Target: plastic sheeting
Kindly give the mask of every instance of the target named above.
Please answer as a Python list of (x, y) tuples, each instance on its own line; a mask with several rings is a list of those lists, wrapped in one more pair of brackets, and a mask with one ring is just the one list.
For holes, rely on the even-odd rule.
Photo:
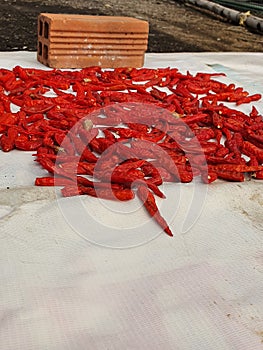
[[(228, 183), (219, 181), (208, 186), (196, 183), (186, 184), (171, 184), (163, 188), (168, 199), (160, 201), (161, 210), (170, 223), (175, 235), (172, 239), (161, 233), (135, 200), (122, 206), (114, 203), (91, 198), (62, 198), (54, 188), (38, 188), (33, 186), (34, 178), (46, 173), (33, 162), (31, 153), (13, 151), (7, 154), (0, 153), (0, 255), (1, 263), (0, 286), (0, 349), (13, 350), (147, 349), (210, 350), (261, 350), (263, 340), (263, 208), (262, 181), (247, 181), (243, 183)], [(252, 93), (256, 91), (262, 93), (262, 64), (263, 54), (197, 53), (193, 54), (147, 54), (145, 66), (150, 67), (176, 66), (182, 71), (198, 71), (227, 70), (229, 80), (245, 87)], [(35, 52), (0, 53), (0, 67), (10, 68), (18, 64), (27, 67), (45, 68), (35, 61)], [(252, 106), (245, 106), (244, 110), (249, 111)], [(261, 102), (257, 107), (263, 110)]]

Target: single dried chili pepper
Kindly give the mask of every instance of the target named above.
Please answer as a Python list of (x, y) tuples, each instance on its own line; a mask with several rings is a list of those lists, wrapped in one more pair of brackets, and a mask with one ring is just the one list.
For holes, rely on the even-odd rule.
[[(84, 161), (84, 160), (92, 163), (96, 163), (98, 159), (94, 153), (92, 153), (90, 149), (85, 144), (80, 137), (79, 137), (75, 134), (75, 130), (72, 130), (68, 135), (72, 142), (73, 148), (74, 146), (75, 151), (79, 156), (80, 154), (80, 161)], [(63, 144), (64, 146), (64, 141)]]
[(218, 148), (215, 154), (215, 157), (222, 157), (222, 158), (226, 156), (226, 155), (230, 153), (229, 149), (220, 144), (218, 147)]
[[(115, 170), (110, 174), (110, 180), (108, 176), (108, 174), (102, 174), (100, 179), (104, 179), (108, 180), (113, 183), (117, 183), (124, 184), (128, 186), (130, 186), (130, 185), (138, 180), (140, 180), (144, 179), (144, 175), (142, 171), (138, 169), (130, 169), (129, 171), (125, 172)], [(98, 174), (96, 171), (96, 176), (98, 176)]]
[(73, 180), (69, 179), (70, 178), (56, 177), (40, 177), (42, 178), (37, 177), (35, 180), (35, 185), (38, 186), (65, 186), (74, 184)]
[(196, 130), (195, 133), (196, 136), (199, 141), (206, 141), (214, 138), (215, 137), (215, 133), (213, 129), (204, 127), (204, 128)]
[(121, 190), (125, 188), (122, 184), (111, 183), (107, 182), (95, 181), (91, 181), (85, 177), (84, 177), (80, 175), (73, 179), (76, 180), (77, 184), (87, 187), (102, 188), (117, 190)]
[(221, 144), (222, 137), (223, 135), (222, 130), (218, 129), (214, 129), (215, 139), (219, 147)]
[(166, 92), (161, 91), (154, 87), (153, 87), (150, 92), (150, 94), (158, 100), (164, 101), (163, 100), (166, 98), (167, 94)]
[(11, 113), (11, 104), (10, 97), (5, 95), (4, 93), (0, 93), (0, 100), (2, 105), (3, 111), (4, 112)]
[(222, 116), (216, 112), (213, 112), (212, 117), (212, 121), (214, 126), (219, 129), (223, 128), (224, 124)]
[(43, 139), (40, 137), (35, 137), (33, 136), (29, 137), (25, 135), (21, 134), (15, 138), (15, 147), (18, 149), (26, 151), (33, 151), (38, 149), (43, 143)]
[(89, 146), (91, 150), (99, 154), (102, 154), (108, 147), (112, 146), (115, 142), (116, 141), (113, 141), (106, 139), (102, 137), (95, 137), (97, 138), (93, 138), (89, 143)]
[(252, 155), (256, 156), (258, 161), (261, 162), (263, 162), (263, 149), (260, 148), (256, 146), (250, 142), (249, 141), (245, 141), (244, 140), (242, 149), (243, 153), (244, 153), (249, 156)]
[(144, 182), (151, 191), (156, 195), (161, 198), (165, 199), (166, 197), (164, 193), (158, 188), (159, 182), (157, 184), (155, 183), (155, 179), (146, 179)]
[(208, 115), (205, 113), (199, 113), (195, 115), (187, 116), (183, 117), (181, 120), (187, 124), (190, 124), (198, 122), (202, 122)]
[(252, 173), (252, 177), (256, 179), (261, 180), (263, 179), (263, 171), (261, 170), (262, 171), (258, 171), (253, 174)]
[(1, 115), (0, 116), (0, 127), (2, 126), (5, 131), (9, 125), (10, 126), (17, 125), (19, 122), (19, 114), (17, 113), (13, 113), (5, 112)]
[(252, 119), (253, 119), (259, 116), (259, 112), (255, 106), (252, 106), (252, 109), (249, 115)]
[(21, 106), (21, 110), (29, 114), (33, 114), (35, 113), (39, 114), (40, 113), (44, 113), (55, 107), (55, 104), (51, 102), (47, 103), (47, 101), (39, 100), (32, 100), (26, 104), (24, 104)]
[(262, 96), (260, 95), (262, 94), (255, 94), (253, 95), (247, 96), (241, 97), (241, 98), (237, 100), (236, 104), (237, 106), (245, 103), (248, 103), (260, 100)]
[(228, 141), (229, 140), (232, 138), (232, 133), (228, 128), (224, 127), (223, 126), (222, 131)]
[(155, 69), (144, 68), (138, 69), (132, 68), (129, 74), (133, 81), (145, 81), (150, 80), (156, 77), (156, 73)]
[(158, 171), (158, 170), (153, 163), (147, 161), (143, 161), (145, 162), (141, 165), (141, 168), (143, 172), (146, 177), (151, 177), (156, 179), (160, 182), (159, 185), (162, 184), (162, 180)]
[(71, 186), (69, 185), (64, 187), (61, 191), (62, 195), (66, 197), (86, 194), (90, 196), (102, 198), (102, 199), (113, 200), (127, 201), (133, 199), (134, 197), (134, 192), (130, 189), (121, 189), (117, 190), (113, 189), (101, 188), (86, 187), (81, 185), (75, 186)]
[(243, 182), (245, 180), (244, 173), (240, 172), (233, 171), (229, 171), (217, 170), (216, 173), (217, 177), (221, 179), (228, 180), (226, 181)]
[(155, 199), (153, 195), (148, 189), (145, 185), (139, 185), (137, 189), (137, 194), (141, 201), (143, 202), (144, 206), (150, 215), (150, 216), (154, 218), (155, 220), (160, 226), (169, 236), (173, 236), (173, 235), (167, 223), (161, 215), (156, 204)]
[(115, 133), (122, 138), (141, 138), (141, 133), (136, 130), (124, 128), (118, 127), (111, 127), (107, 129)]
[(55, 163), (57, 164), (64, 163), (73, 162), (78, 163), (79, 161), (79, 156), (73, 156), (63, 155), (59, 153), (54, 153), (49, 152), (52, 150), (50, 148), (42, 147), (42, 146), (37, 149), (37, 154), (32, 154), (38, 158), (50, 159), (51, 160)]
[[(257, 131), (252, 131), (252, 130), (248, 128), (244, 134), (246, 135), (247, 140), (248, 140), (261, 146), (262, 148), (263, 146), (263, 135), (260, 135), (255, 132)], [(257, 132), (259, 132), (258, 129)]]
[(135, 130), (141, 132), (146, 133), (150, 131), (150, 126), (146, 125), (148, 124), (136, 123), (126, 122), (125, 124), (127, 125), (129, 129)]
[(80, 174), (85, 175), (85, 174), (93, 176), (95, 167), (95, 165), (94, 163), (90, 163), (84, 162), (78, 161), (80, 162), (67, 162), (58, 164), (58, 167), (63, 170), (64, 173), (71, 174)]
[(214, 165), (209, 167), (215, 171), (215, 172), (220, 171), (225, 171), (232, 172), (230, 171), (241, 173), (250, 172), (254, 172), (263, 170), (263, 166), (258, 165), (256, 166), (252, 165), (238, 164), (217, 164), (219, 165)]
[(15, 148), (15, 143), (18, 136), (18, 128), (14, 126), (12, 127), (11, 127), (7, 130), (7, 134), (2, 134), (0, 138), (0, 146), (3, 152), (8, 152)]
[(216, 172), (212, 171), (207, 171), (209, 172), (205, 172), (201, 173), (201, 178), (204, 183), (209, 184), (217, 180), (218, 176)]
[[(234, 154), (228, 153), (227, 156), (223, 157), (213, 156), (214, 155), (210, 156), (211, 155), (206, 156), (206, 160), (208, 164), (241, 164), (241, 158), (234, 158), (233, 155)], [(243, 160), (244, 162), (244, 159)]]
[(224, 128), (228, 128), (226, 129), (236, 132), (242, 132), (242, 131), (244, 128), (244, 122), (241, 122), (235, 119), (231, 118), (226, 118), (228, 119), (224, 119), (223, 125), (224, 123)]

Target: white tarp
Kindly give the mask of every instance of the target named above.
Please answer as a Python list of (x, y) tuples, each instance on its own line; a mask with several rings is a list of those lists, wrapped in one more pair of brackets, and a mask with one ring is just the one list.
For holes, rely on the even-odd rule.
[[(175, 235), (172, 239), (160, 232), (159, 228), (148, 217), (136, 199), (130, 203), (121, 204), (92, 198), (60, 198), (59, 192), (51, 188), (33, 187), (35, 177), (47, 174), (33, 160), (32, 153), (13, 151), (9, 153), (0, 152), (0, 236), (1, 240), (0, 319), (0, 348), (4, 350), (105, 350), (127, 349), (216, 350), (263, 350), (263, 206), (262, 182), (253, 180), (242, 183), (228, 183), (218, 181), (208, 186), (195, 183), (185, 185), (171, 184), (163, 187), (168, 199), (158, 201), (163, 215), (168, 219)], [(182, 71), (198, 71), (227, 70), (229, 80), (245, 87), (251, 93), (258, 92), (263, 93), (263, 53), (200, 53), (176, 54), (146, 54), (145, 67), (177, 67)], [(11, 68), (17, 66), (46, 68), (36, 61), (36, 54), (27, 52), (4, 53), (0, 54), (0, 68)], [(262, 101), (256, 105), (263, 112)], [(252, 106), (245, 106), (244, 111), (249, 111)]]

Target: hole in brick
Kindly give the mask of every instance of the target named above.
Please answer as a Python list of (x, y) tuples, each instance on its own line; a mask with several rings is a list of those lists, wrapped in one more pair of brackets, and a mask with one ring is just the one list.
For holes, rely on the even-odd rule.
[(42, 36), (43, 34), (43, 22), (41, 21), (39, 21), (39, 36)]
[(49, 35), (49, 26), (47, 22), (45, 22), (44, 25), (44, 38), (48, 39)]
[(42, 44), (40, 41), (38, 44), (38, 53), (41, 57), (42, 55)]
[(44, 45), (43, 50), (43, 55), (44, 59), (48, 59), (48, 46), (46, 45)]

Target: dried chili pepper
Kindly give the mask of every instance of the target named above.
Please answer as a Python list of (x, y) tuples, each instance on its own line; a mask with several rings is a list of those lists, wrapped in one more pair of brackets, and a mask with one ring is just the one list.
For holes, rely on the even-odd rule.
[(260, 148), (256, 146), (250, 142), (248, 141), (244, 141), (243, 144), (242, 150), (246, 155), (250, 156), (251, 154), (255, 156), (259, 162), (263, 162), (263, 149)]
[(155, 220), (160, 226), (169, 236), (173, 236), (173, 235), (168, 225), (164, 219), (161, 215), (156, 204), (155, 199), (153, 195), (148, 189), (145, 185), (139, 185), (137, 189), (137, 194), (143, 203), (150, 216), (154, 218)]
[(229, 181), (239, 182), (243, 182), (245, 180), (244, 173), (240, 172), (232, 171), (227, 171), (219, 170), (215, 172), (218, 178), (223, 179)]
[(117, 190), (113, 189), (101, 188), (85, 187), (81, 185), (75, 186), (71, 186), (69, 185), (64, 187), (61, 191), (63, 196), (67, 196), (65, 197), (71, 196), (82, 195), (86, 194), (91, 196), (94, 197), (98, 197), (103, 199), (112, 200), (128, 201), (134, 198), (134, 194), (132, 190), (130, 189), (121, 189)]
[(14, 126), (15, 127), (11, 127), (7, 130), (7, 134), (2, 134), (0, 138), (0, 145), (1, 149), (5, 152), (9, 152), (11, 150), (15, 148), (15, 143), (18, 136), (18, 128)]
[(39, 178), (36, 178), (35, 181), (35, 185), (38, 186), (60, 186), (73, 185), (74, 183), (71, 179), (60, 177), (62, 178), (54, 177), (43, 177)]

